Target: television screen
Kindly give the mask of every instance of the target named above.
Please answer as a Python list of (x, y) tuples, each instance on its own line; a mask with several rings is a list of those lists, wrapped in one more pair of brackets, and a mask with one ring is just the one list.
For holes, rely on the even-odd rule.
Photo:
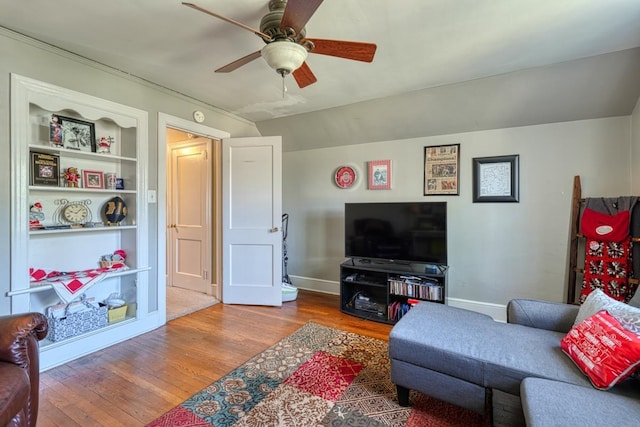
[(446, 207), (446, 202), (394, 202), (390, 203), (345, 203), (345, 256), (349, 258), (364, 258), (416, 263), (447, 264)]

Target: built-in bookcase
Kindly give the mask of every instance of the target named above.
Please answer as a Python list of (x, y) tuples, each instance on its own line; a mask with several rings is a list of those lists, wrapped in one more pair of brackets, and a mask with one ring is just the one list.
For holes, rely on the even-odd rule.
[[(146, 196), (148, 187), (147, 174), (148, 112), (21, 76), (11, 75), (11, 285), (7, 296), (11, 298), (11, 313), (36, 311), (46, 313), (49, 307), (59, 302), (59, 297), (47, 281), (33, 282), (29, 273), (30, 268), (68, 272), (82, 271), (100, 267), (100, 258), (119, 249), (125, 250), (127, 269), (108, 273), (105, 278), (88, 289), (85, 296), (101, 302), (113, 294), (119, 294), (126, 300), (127, 308), (124, 319), (89, 332), (58, 341), (44, 340), (41, 344), (41, 367), (46, 369), (153, 329), (159, 325), (158, 304), (149, 279), (149, 217)], [(52, 117), (66, 117), (91, 128), (93, 140), (80, 149), (52, 142)], [(54, 180), (34, 180), (33, 171), (35, 166), (32, 153), (39, 153), (57, 163), (56, 175), (71, 167), (78, 169), (80, 181), (78, 186), (68, 186), (61, 175), (57, 186)], [(105, 206), (117, 197), (127, 206), (127, 216), (113, 225), (105, 217)], [(62, 212), (70, 204), (80, 204), (88, 210), (75, 222)], [(100, 137), (109, 138), (109, 149), (98, 149)], [(106, 181), (107, 177), (119, 177), (118, 188)], [(103, 181), (87, 182), (93, 177), (101, 177)], [(39, 221), (42, 227), (33, 227), (33, 220)], [(38, 216), (32, 217), (35, 209)]]

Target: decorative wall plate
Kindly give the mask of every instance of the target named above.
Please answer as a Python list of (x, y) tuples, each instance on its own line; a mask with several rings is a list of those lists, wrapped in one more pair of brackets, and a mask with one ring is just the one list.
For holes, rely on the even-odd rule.
[(338, 187), (345, 189), (350, 188), (356, 181), (357, 176), (354, 168), (350, 166), (340, 166), (336, 171), (334, 177), (335, 182)]
[(122, 198), (116, 196), (106, 202), (103, 209), (104, 215), (107, 221), (107, 225), (111, 226), (118, 225), (126, 218), (128, 211), (126, 204)]

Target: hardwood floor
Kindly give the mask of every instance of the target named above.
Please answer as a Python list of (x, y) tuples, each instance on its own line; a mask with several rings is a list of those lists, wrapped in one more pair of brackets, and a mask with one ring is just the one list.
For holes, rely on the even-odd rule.
[(284, 303), (282, 307), (236, 306), (219, 304), (169, 322), (164, 327), (42, 373), (40, 387), (39, 427), (54, 426), (140, 426), (148, 423), (229, 372), (236, 367), (294, 331), (309, 321), (381, 339), (387, 340), (391, 325), (364, 320), (340, 313), (338, 296), (300, 291), (297, 301)]

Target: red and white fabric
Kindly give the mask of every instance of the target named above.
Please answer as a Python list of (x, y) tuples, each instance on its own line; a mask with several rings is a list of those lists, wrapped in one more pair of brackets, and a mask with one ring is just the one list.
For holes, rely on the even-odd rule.
[(52, 270), (29, 268), (30, 282), (37, 286), (39, 285), (50, 284), (63, 302), (68, 303), (74, 300), (80, 296), (92, 286), (105, 278), (107, 273), (129, 269), (123, 262), (107, 267), (91, 269), (81, 271), (63, 272)]
[(594, 387), (603, 390), (609, 389), (633, 374), (640, 363), (640, 336), (624, 328), (618, 320), (607, 312), (603, 310), (589, 317), (573, 328), (568, 333), (561, 341), (561, 348), (590, 380)]
[(617, 300), (626, 302), (634, 295), (636, 286), (630, 284), (628, 280), (632, 273), (630, 222), (630, 214), (637, 198), (627, 197), (609, 198), (587, 199), (581, 220), (581, 232), (586, 237), (585, 260), (582, 287), (580, 294), (581, 304), (594, 289), (601, 289), (604, 293)]

